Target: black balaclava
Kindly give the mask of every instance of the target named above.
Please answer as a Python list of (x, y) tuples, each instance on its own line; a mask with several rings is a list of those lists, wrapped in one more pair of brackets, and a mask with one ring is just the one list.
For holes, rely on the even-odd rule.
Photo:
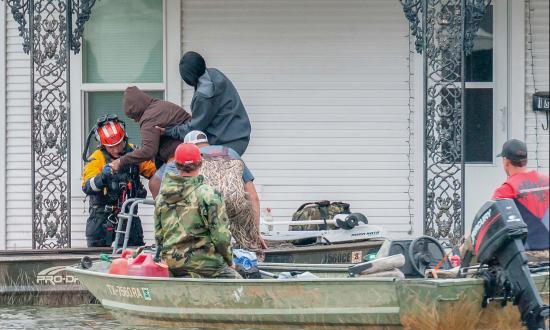
[(179, 65), (179, 69), (181, 77), (187, 84), (192, 86), (196, 88), (199, 78), (204, 74), (206, 70), (206, 66), (204, 58), (199, 54), (193, 51), (189, 51), (184, 54), (181, 59)]

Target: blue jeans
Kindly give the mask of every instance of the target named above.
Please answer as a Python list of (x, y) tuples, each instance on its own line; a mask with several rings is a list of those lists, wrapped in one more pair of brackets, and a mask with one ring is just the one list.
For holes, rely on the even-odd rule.
[(233, 149), (234, 150), (241, 156), (243, 155), (247, 148), (249, 143), (249, 139), (247, 138), (246, 138), (238, 140), (227, 143), (225, 143), (222, 145)]

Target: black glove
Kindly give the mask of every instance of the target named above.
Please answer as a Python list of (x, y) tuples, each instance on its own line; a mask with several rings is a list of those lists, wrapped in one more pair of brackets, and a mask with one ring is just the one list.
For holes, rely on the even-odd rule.
[(102, 175), (102, 179), (106, 181), (110, 180), (112, 176), (112, 172), (113, 174), (111, 167), (107, 163), (103, 168), (101, 174), (99, 175)]
[(108, 185), (109, 182), (112, 178), (112, 171), (109, 165), (107, 163), (103, 168), (100, 174), (93, 178), (96, 187), (101, 189)]

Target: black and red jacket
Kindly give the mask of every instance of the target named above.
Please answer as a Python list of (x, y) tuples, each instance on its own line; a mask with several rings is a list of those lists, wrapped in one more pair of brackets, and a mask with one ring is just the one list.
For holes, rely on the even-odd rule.
[(528, 227), (528, 235), (526, 245), (526, 250), (544, 250), (549, 249), (549, 177), (536, 171), (528, 171), (511, 175), (503, 185), (496, 189), (493, 195), (493, 200), (505, 198), (514, 199), (516, 205)]

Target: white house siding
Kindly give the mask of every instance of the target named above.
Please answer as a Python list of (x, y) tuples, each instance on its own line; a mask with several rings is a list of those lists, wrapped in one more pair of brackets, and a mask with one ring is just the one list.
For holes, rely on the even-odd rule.
[(5, 10), (6, 9), (4, 5), (0, 5), (0, 78), (1, 76), (0, 85), (0, 250), (6, 249), (6, 190), (5, 192), (6, 186), (5, 178), (6, 170), (6, 161), (5, 163), (6, 153), (5, 136), (6, 132), (5, 91), (6, 84), (5, 83), (5, 66), (6, 62), (5, 57), (6, 53), (5, 49), (6, 43), (5, 35), (6, 31)]
[(549, 75), (550, 70), (549, 59), (550, 54), (549, 47), (549, 24), (550, 4), (548, 0), (526, 0), (526, 52), (525, 57), (526, 61), (525, 70), (526, 83), (525, 132), (529, 151), (529, 166), (534, 168), (537, 167), (541, 171), (548, 173), (549, 169), (549, 131), (542, 129), (541, 124), (546, 125), (546, 117), (544, 113), (536, 113), (532, 111), (532, 98), (535, 88), (539, 91), (548, 91), (550, 86)]
[[(271, 207), (276, 220), (288, 219), (300, 204), (306, 201), (327, 200), (350, 202), (353, 211), (366, 213), (371, 223), (382, 225), (392, 234), (405, 235), (410, 230), (409, 195), (409, 140), (408, 26), (398, 1), (378, 0), (292, 0), (268, 1), (231, 0), (182, 0), (182, 51), (195, 50), (205, 55), (208, 66), (221, 69), (236, 85), (251, 118), (253, 131), (250, 145), (245, 155), (245, 160), (255, 176), (262, 200), (262, 208)], [(183, 93), (183, 104), (188, 110), (193, 91), (185, 86)]]
[(31, 206), (31, 148), (30, 119), (30, 63), (29, 56), (23, 53), (22, 46), (22, 39), (19, 35), (18, 27), (9, 10), (6, 10), (6, 92), (6, 181), (6, 248), (31, 248), (32, 215)]

